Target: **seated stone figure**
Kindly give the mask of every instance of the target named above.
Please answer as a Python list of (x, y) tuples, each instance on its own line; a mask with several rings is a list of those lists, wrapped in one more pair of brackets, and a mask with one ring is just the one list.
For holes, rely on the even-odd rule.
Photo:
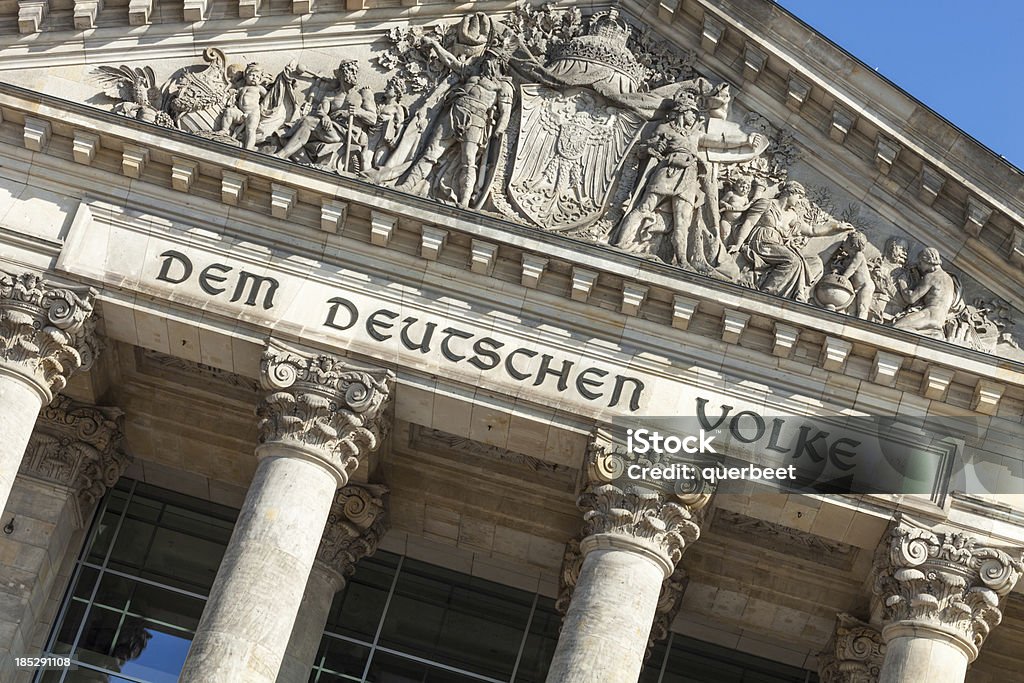
[(761, 291), (779, 296), (805, 302), (809, 301), (811, 290), (823, 273), (823, 265), (820, 257), (807, 251), (807, 238), (830, 235), (854, 230), (853, 225), (833, 219), (817, 225), (807, 225), (800, 210), (805, 198), (805, 190), (799, 182), (790, 181), (783, 184), (774, 199), (764, 198), (755, 201), (736, 233), (730, 251), (738, 252), (743, 247), (756, 272), (761, 274), (755, 284)]
[(941, 256), (936, 248), (925, 248), (918, 257), (918, 267), (921, 273), (920, 279), (912, 289), (906, 288), (901, 294), (911, 307), (895, 320), (894, 326), (898, 329), (908, 330), (941, 338), (945, 337), (943, 330), (957, 296), (957, 288), (953, 277), (944, 271), (941, 264)]

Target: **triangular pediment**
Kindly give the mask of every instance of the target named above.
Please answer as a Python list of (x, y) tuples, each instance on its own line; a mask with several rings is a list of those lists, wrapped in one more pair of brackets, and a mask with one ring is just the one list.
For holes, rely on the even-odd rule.
[[(21, 36), (0, 39), (0, 64), (22, 66), (0, 73), (0, 80), (38, 91), (59, 118), (60, 97), (142, 122), (146, 136), (170, 135), (183, 153), (171, 176), (186, 187), (203, 175), (204, 165), (185, 163), (189, 148), (199, 158), (211, 147), (258, 165), (263, 154), (279, 178), (282, 161), (416, 197), (417, 216), (439, 226), (484, 215), (489, 223), (552, 238), (572, 251), (572, 243), (606, 245), (611, 259), (730, 294), (734, 285), (832, 312), (917, 334), (1018, 361), (1024, 292), (1019, 198), (1006, 194), (1007, 170), (944, 122), (770, 3), (649, 5), (627, 2), (616, 8), (523, 7), (505, 12), (452, 12), (448, 6), (376, 7), (292, 6), (293, 16), (271, 3), (152, 5), (143, 22), (136, 2), (130, 8), (106, 6), (97, 14), (80, 2), (71, 11), (46, 4), (40, 20), (20, 5)], [(48, 135), (53, 126), (45, 117), (25, 122), (25, 139)], [(126, 150), (121, 171), (150, 159), (145, 144)], [(229, 187), (232, 170), (212, 169), (223, 181), (222, 196), (245, 191), (244, 179)], [(296, 202), (284, 189), (270, 203)], [(69, 31), (68, 18), (85, 31)]]

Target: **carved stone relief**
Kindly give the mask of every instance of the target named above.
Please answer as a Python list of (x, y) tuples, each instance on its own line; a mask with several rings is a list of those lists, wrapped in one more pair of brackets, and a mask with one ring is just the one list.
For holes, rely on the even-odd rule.
[(792, 177), (800, 153), (786, 128), (734, 103), (730, 85), (697, 72), (694, 54), (671, 45), (625, 20), (614, 8), (584, 17), (579, 10), (524, 6), (503, 18), (477, 12), (452, 23), (391, 29), (367, 64), (346, 56), (327, 74), (295, 61), (275, 73), (257, 63), (235, 65), (215, 47), (204, 51), (205, 66), (182, 69), (160, 86), (152, 67), (98, 67), (94, 73), (124, 115), (464, 207), (487, 212), (540, 229), (603, 244), (723, 280), (987, 352), (1016, 348), (1008, 305), (967, 292), (963, 279), (945, 270), (935, 248), (913, 248), (897, 234), (875, 246), (856, 219), (860, 206), (837, 212), (826, 193)]
[(119, 409), (107, 407), (97, 407), (80, 404), (64, 396), (59, 396), (41, 410), (34, 432), (20, 466), (21, 474), (67, 487), (74, 492), (80, 524), (85, 520), (96, 503), (119, 478), (131, 461), (123, 446), (123, 415)]

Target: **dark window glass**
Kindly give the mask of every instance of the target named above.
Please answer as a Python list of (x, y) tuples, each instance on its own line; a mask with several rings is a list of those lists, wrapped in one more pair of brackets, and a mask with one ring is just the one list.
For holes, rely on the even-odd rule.
[(105, 499), (91, 533), (89, 546), (83, 553), (48, 650), (55, 654), (70, 654), (78, 669), (65, 673), (47, 672), (36, 680), (68, 683), (124, 680), (123, 675), (151, 683), (175, 683), (180, 672), (209, 590), (231, 533), (236, 511), (135, 482), (120, 482)]
[(533, 596), (528, 593), (408, 559), (403, 565), (381, 634), (380, 645), (451, 666), (507, 681), (512, 674), (524, 631), (528, 625)]
[(561, 618), (555, 609), (554, 601), (549, 598), (539, 597), (532, 621), (528, 633), (514, 683), (544, 683), (558, 638)]

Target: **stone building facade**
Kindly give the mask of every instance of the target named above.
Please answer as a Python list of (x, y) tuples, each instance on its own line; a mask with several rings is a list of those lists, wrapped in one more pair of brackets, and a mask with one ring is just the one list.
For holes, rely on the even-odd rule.
[[(691, 681), (946, 683), (1019, 680), (1024, 604), (1017, 584), (1024, 567), (1024, 184), (1021, 173), (776, 6), (764, 0), (680, 0), (531, 4), (307, 0), (18, 0), (0, 4), (0, 681), (262, 682), (449, 681), (612, 683)], [(660, 480), (628, 473), (675, 462), (624, 447), (625, 429), (653, 424), (706, 426), (727, 464), (799, 470), (798, 481)]]

